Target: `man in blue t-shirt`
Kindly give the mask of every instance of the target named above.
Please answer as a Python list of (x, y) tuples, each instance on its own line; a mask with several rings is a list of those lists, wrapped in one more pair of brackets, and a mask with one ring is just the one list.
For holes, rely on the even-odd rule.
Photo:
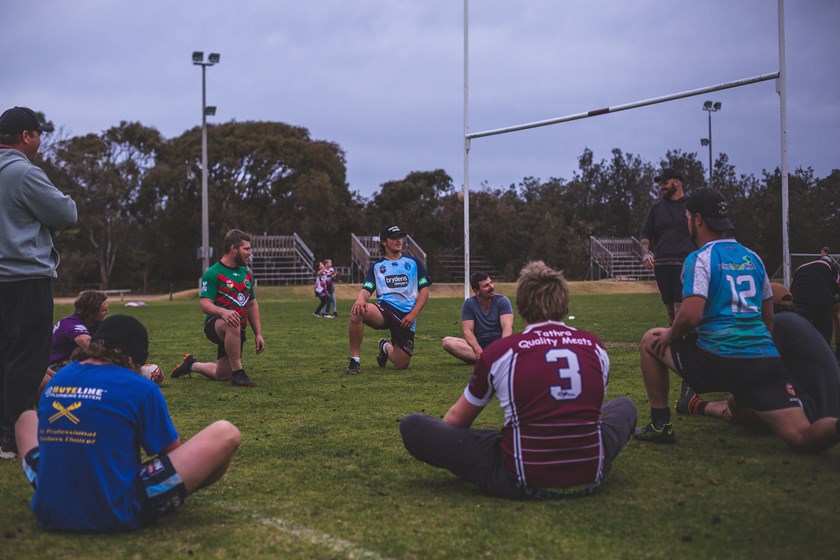
[[(31, 508), (40, 526), (48, 530), (78, 532), (121, 532), (146, 526), (183, 503), (187, 495), (220, 479), (227, 470), (240, 441), (240, 433), (234, 425), (224, 420), (216, 421), (182, 444), (168, 413), (164, 397), (156, 384), (140, 375), (139, 369), (148, 356), (148, 336), (145, 328), (135, 317), (114, 315), (103, 321), (85, 348), (77, 350), (71, 363), (56, 373), (41, 397), (38, 409), (24, 412), (16, 423), (16, 437), (25, 473), (34, 489)], [(141, 463), (141, 447), (151, 459)]]
[(470, 283), (474, 295), (463, 302), (461, 319), (464, 338), (446, 337), (441, 341), (445, 351), (468, 364), (475, 364), (484, 349), (496, 340), (509, 336), (512, 332), (513, 312), (510, 300), (504, 295), (496, 294), (492, 280), (486, 273), (476, 272), (470, 276)]
[(756, 254), (739, 243), (732, 236), (734, 230), (725, 199), (716, 190), (702, 189), (691, 195), (686, 203), (686, 216), (691, 239), (700, 248), (689, 255), (684, 264), (683, 287), (683, 303), (671, 327), (650, 329), (644, 336), (641, 345), (641, 368), (651, 410), (651, 422), (633, 435), (638, 439), (658, 443), (675, 443), (675, 437), (668, 404), (669, 370), (675, 371), (697, 393), (724, 391), (731, 393), (740, 410), (761, 420), (792, 448), (803, 451), (819, 451), (840, 442), (840, 421), (836, 418), (822, 418), (812, 424), (806, 416), (793, 388), (788, 382), (784, 365), (770, 333), (773, 321), (772, 292), (763, 262)]
[[(379, 260), (370, 264), (362, 287), (352, 307), (348, 327), (348, 334), (350, 349), (350, 361), (345, 373), (356, 374), (360, 372), (360, 355), (364, 325), (379, 329), (390, 329), (392, 339), (379, 338), (379, 351), (376, 358), (379, 367), (385, 367), (389, 359), (397, 369), (407, 369), (413, 354), (416, 319), (427, 302), (432, 281), (422, 262), (410, 256), (403, 256), (402, 251), (405, 234), (396, 224), (382, 229), (379, 237), (384, 256)], [(368, 304), (367, 300), (376, 292), (377, 299), (376, 304)]]

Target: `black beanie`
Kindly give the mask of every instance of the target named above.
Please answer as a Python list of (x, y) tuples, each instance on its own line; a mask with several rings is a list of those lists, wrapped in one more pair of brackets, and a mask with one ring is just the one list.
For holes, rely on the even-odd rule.
[(131, 357), (137, 367), (144, 365), (148, 355), (148, 334), (146, 329), (139, 320), (131, 316), (118, 314), (109, 316), (100, 324), (91, 338), (91, 342), (102, 341), (107, 349), (120, 349), (125, 354)]

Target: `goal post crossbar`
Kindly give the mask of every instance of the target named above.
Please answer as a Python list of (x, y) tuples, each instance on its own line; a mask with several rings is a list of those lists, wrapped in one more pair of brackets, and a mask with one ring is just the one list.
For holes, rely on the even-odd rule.
[(656, 104), (742, 86), (762, 82), (779, 78), (780, 72), (774, 72), (689, 90), (614, 106), (554, 118), (467, 134), (465, 138), (470, 139), (485, 137), (572, 121)]

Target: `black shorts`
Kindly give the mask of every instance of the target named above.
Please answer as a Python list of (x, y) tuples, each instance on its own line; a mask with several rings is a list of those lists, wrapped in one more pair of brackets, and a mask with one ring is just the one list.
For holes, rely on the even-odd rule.
[(388, 307), (379, 303), (375, 303), (376, 307), (380, 310), (385, 323), (385, 328), (389, 329), (391, 333), (391, 342), (393, 346), (402, 349), (409, 357), (413, 356), (414, 342), (415, 332), (409, 328), (406, 328), (401, 325), (400, 320), (394, 312)]
[(768, 411), (802, 406), (793, 388), (787, 380), (788, 376), (781, 358), (766, 357), (758, 358), (728, 358), (711, 353), (698, 347), (696, 341), (696, 336), (691, 335), (671, 344), (670, 348), (677, 372), (696, 393), (718, 392), (729, 392), (733, 394), (739, 406), (760, 411)]
[(174, 468), (168, 455), (161, 455), (143, 464), (137, 476), (135, 488), (143, 504), (142, 514), (144, 525), (152, 523), (161, 516), (174, 510), (183, 504), (187, 495), (187, 490), (180, 476)]
[[(204, 331), (207, 339), (217, 345), (217, 360), (228, 357), (225, 350), (223, 341), (218, 336), (215, 330), (215, 322), (221, 318), (214, 318), (209, 320), (205, 324)], [(242, 328), (241, 331), (240, 353), (244, 346), (246, 339), (246, 331)]]
[(682, 303), (682, 265), (655, 265), (654, 270), (655, 278), (664, 304)]

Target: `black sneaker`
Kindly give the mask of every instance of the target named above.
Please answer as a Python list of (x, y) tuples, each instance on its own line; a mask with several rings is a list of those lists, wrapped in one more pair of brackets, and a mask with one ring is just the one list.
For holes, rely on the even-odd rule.
[(675, 410), (678, 414), (689, 414), (688, 407), (689, 403), (696, 394), (692, 388), (683, 380), (681, 387), (680, 394), (674, 406)]
[(244, 371), (239, 372), (233, 372), (231, 378), (231, 384), (238, 387), (254, 387), (255, 383), (250, 379)]
[(351, 358), (348, 366), (345, 371), (345, 373), (350, 374), (360, 374), (360, 361)]
[(14, 439), (3, 438), (2, 444), (0, 444), (0, 459), (13, 459), (18, 457), (18, 450)]
[(175, 379), (186, 374), (191, 378), (191, 368), (193, 364), (197, 361), (195, 357), (191, 354), (186, 354), (182, 362), (177, 366), (171, 370), (170, 377)]
[(385, 351), (385, 345), (388, 341), (384, 338), (380, 338), (378, 343), (379, 349), (376, 360), (380, 368), (386, 367), (388, 359), (388, 355)]
[(639, 428), (634, 432), (633, 437), (638, 440), (651, 442), (653, 443), (674, 444), (676, 440), (674, 431), (671, 421), (657, 426), (652, 422), (642, 428)]

